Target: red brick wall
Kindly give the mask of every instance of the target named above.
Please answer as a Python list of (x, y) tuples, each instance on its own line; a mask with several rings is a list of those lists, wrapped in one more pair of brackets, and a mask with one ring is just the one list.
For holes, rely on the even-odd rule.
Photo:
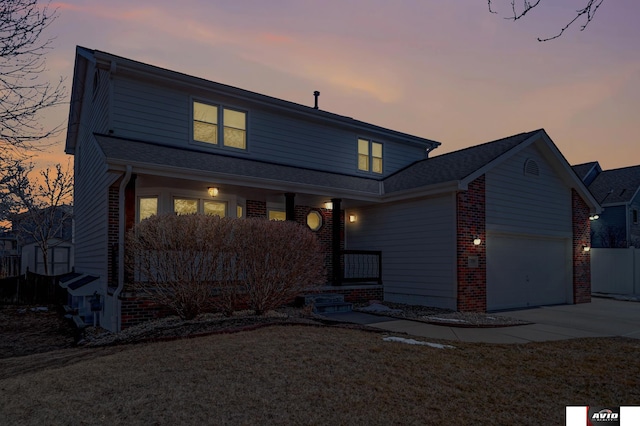
[[(456, 308), (460, 311), (471, 311), (482, 312), (486, 311), (486, 231), (485, 226), (486, 222), (485, 203), (485, 179), (484, 175), (469, 184), (468, 191), (457, 193), (457, 278), (458, 282), (457, 295), (458, 300)], [(478, 256), (478, 267), (469, 267), (469, 256)], [(477, 235), (483, 242), (478, 246), (473, 245), (473, 241)]]
[(251, 200), (247, 200), (246, 205), (246, 218), (267, 218), (267, 211), (266, 202), (260, 201)]
[(574, 303), (589, 303), (591, 300), (591, 281), (590, 252), (584, 252), (583, 246), (591, 246), (590, 235), (590, 223), (589, 219), (590, 213), (588, 206), (575, 190), (572, 190), (573, 249), (573, 289)]
[(149, 320), (161, 318), (172, 314), (170, 310), (156, 304), (148, 298), (136, 296), (131, 294), (121, 296), (121, 330), (125, 329)]
[(337, 287), (334, 289), (322, 289), (321, 293), (341, 294), (345, 296), (345, 301), (352, 303), (366, 303), (373, 300), (382, 301), (384, 297), (383, 287), (375, 285), (373, 286), (364, 286), (356, 288), (343, 288)]
[(117, 282), (118, 242), (119, 215), (118, 212), (119, 207), (118, 190), (118, 185), (117, 183), (110, 187), (109, 186), (108, 195), (108, 273), (107, 282), (110, 287), (117, 287)]
[[(323, 223), (322, 227), (313, 233), (317, 236), (321, 246), (321, 254), (324, 259), (324, 264), (327, 277), (332, 277), (333, 263), (331, 249), (332, 251), (332, 232), (333, 222), (332, 211), (324, 208), (314, 208), (307, 206), (295, 206), (295, 221), (307, 227), (307, 215), (312, 210), (318, 211), (322, 215)], [(344, 251), (344, 211), (341, 211), (340, 238), (340, 249)]]

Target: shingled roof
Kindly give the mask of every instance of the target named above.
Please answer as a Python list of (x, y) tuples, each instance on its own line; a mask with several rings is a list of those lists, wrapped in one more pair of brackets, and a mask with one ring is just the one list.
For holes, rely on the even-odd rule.
[(423, 186), (453, 181), (458, 181), (465, 178), (526, 140), (540, 132), (544, 132), (542, 129), (520, 134), (464, 149), (419, 161), (391, 175), (385, 179), (384, 184), (386, 193), (411, 189)]
[(604, 171), (600, 173), (590, 185), (589, 189), (599, 203), (604, 206), (614, 204), (630, 202), (640, 187), (640, 166), (628, 167)]
[(596, 160), (592, 162), (585, 163), (583, 164), (573, 165), (572, 168), (574, 171), (583, 182), (587, 176), (587, 175), (593, 168), (599, 164)]
[(339, 174), (246, 159), (189, 149), (185, 147), (176, 147), (102, 135), (95, 135), (96, 139), (101, 149), (108, 161), (113, 164), (134, 164), (156, 168), (159, 166), (166, 170), (173, 168), (218, 176), (230, 176), (250, 179), (254, 178), (266, 182), (275, 182), (306, 185), (345, 191), (355, 194), (359, 193), (365, 196), (378, 195), (380, 190), (379, 181), (374, 179)]

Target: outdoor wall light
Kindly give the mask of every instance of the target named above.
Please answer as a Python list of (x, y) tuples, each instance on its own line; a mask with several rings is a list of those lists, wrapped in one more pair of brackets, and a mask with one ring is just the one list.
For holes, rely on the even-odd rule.
[(583, 251), (585, 252), (589, 252), (591, 248), (589, 245), (583, 245)]
[(350, 214), (348, 218), (350, 223), (354, 223), (357, 222), (357, 216), (354, 214)]
[(330, 202), (325, 202), (324, 204), (324, 208), (328, 210), (332, 210), (333, 208), (333, 203), (329, 201)]
[(599, 215), (597, 214), (593, 214), (595, 215), (591, 215), (589, 218), (589, 220), (597, 220), (599, 219)]
[(474, 245), (478, 246), (480, 245), (482, 241), (480, 237), (479, 236), (475, 236), (474, 240), (473, 241)]
[(216, 187), (209, 187), (208, 190), (208, 194), (212, 197), (216, 197), (219, 193), (219, 189)]

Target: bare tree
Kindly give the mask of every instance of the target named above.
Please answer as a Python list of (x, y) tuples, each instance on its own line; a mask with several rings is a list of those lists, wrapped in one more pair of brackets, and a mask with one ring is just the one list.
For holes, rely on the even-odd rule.
[[(593, 19), (596, 13), (605, 0), (584, 0), (585, 2), (584, 7), (576, 10), (576, 16), (572, 19), (554, 36), (543, 38), (538, 37), (538, 41), (542, 42), (552, 40), (558, 38), (571, 26), (580, 19), (584, 20), (579, 31), (585, 30), (586, 28)], [(516, 0), (510, 0), (512, 15), (505, 18), (515, 21), (524, 17), (533, 9), (539, 6), (542, 0), (523, 0), (516, 5)], [(493, 0), (487, 0), (488, 4), (488, 8), (491, 13), (497, 13), (492, 8), (493, 4)]]
[(51, 48), (52, 38), (44, 38), (43, 33), (57, 17), (57, 10), (51, 8), (49, 2), (42, 6), (38, 0), (1, 0), (0, 5), (0, 162), (6, 162), (18, 157), (26, 149), (34, 149), (33, 143), (51, 137), (60, 131), (61, 125), (50, 130), (40, 124), (39, 115), (42, 110), (62, 104), (65, 90), (62, 77), (56, 84), (52, 84), (44, 79), (42, 75), (46, 70), (46, 54)]
[(73, 177), (69, 163), (64, 169), (60, 164), (56, 164), (53, 168), (49, 167), (37, 173), (37, 178), (33, 178), (34, 164), (25, 164), (19, 160), (14, 160), (0, 180), (0, 205), (4, 205), (4, 220), (10, 219), (15, 233), (21, 242), (35, 242), (43, 256), (45, 275), (49, 275), (49, 250), (60, 242), (70, 239), (69, 231), (72, 214), (72, 207), (71, 203), (73, 188)]

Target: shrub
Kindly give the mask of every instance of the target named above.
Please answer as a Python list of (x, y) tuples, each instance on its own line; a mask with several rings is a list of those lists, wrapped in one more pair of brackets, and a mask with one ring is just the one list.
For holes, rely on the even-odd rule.
[(134, 278), (133, 288), (141, 291), (158, 303), (169, 307), (184, 319), (192, 319), (202, 312), (213, 307), (229, 315), (245, 300), (249, 308), (260, 314), (289, 302), (298, 294), (321, 283), (324, 278), (323, 262), (318, 241), (310, 230), (294, 222), (278, 222), (261, 219), (234, 219), (200, 215), (178, 215), (169, 214), (151, 217), (141, 222), (129, 232), (127, 242), (127, 265)]
[(302, 291), (308, 290), (322, 283), (324, 276), (323, 259), (317, 239), (311, 231), (302, 225), (289, 221), (278, 222), (261, 219), (246, 219), (236, 223), (236, 242), (241, 263), (241, 270), (248, 295), (248, 307), (259, 314), (286, 304)]
[(226, 267), (229, 250), (229, 238), (232, 226), (232, 220), (215, 216), (193, 215), (176, 216), (172, 214), (155, 216), (141, 222), (129, 233), (127, 243), (127, 264), (134, 276), (134, 288), (143, 292), (158, 303), (167, 306), (175, 311), (182, 319), (192, 319), (211, 306), (212, 290), (217, 282), (223, 283), (229, 281), (224, 274), (235, 271)]

